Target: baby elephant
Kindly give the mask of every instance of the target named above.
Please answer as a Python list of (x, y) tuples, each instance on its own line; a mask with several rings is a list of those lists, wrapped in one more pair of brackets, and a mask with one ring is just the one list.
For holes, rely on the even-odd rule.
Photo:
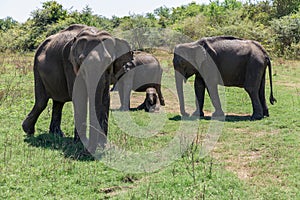
[(150, 87), (146, 89), (146, 97), (144, 101), (141, 105), (137, 107), (137, 110), (143, 110), (143, 109), (147, 112), (158, 112), (160, 108), (160, 101), (159, 101), (157, 93), (155, 88), (151, 87)]
[(145, 92), (147, 93), (145, 101), (137, 108), (140, 109), (144, 109), (147, 111), (157, 111), (157, 107), (159, 110), (159, 107), (156, 102), (159, 100), (160, 105), (164, 106), (165, 104), (163, 96), (161, 92), (161, 79), (163, 71), (158, 60), (152, 55), (147, 53), (141, 52), (134, 52), (133, 59), (132, 61), (127, 63), (124, 67), (125, 74), (120, 78), (116, 81), (112, 80), (112, 83), (115, 83), (113, 90), (118, 90), (121, 104), (120, 110), (127, 111), (130, 109), (130, 98), (131, 90), (138, 92)]

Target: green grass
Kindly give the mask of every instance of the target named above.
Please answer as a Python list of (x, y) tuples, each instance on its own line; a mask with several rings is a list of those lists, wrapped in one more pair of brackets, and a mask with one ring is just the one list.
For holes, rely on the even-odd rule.
[[(109, 139), (125, 150), (148, 156), (147, 152), (158, 152), (169, 144), (180, 130), (184, 122), (186, 131), (196, 127), (199, 138), (171, 163), (166, 162), (167, 166), (163, 165), (166, 160), (161, 160), (166, 155), (162, 153), (156, 160), (158, 169), (141, 173), (134, 173), (129, 169), (134, 164), (124, 162), (122, 166), (111, 167), (84, 154), (82, 146), (73, 143), (73, 128), (74, 130), (72, 103), (67, 103), (63, 111), (62, 129), (66, 134), (66, 138), (60, 138), (48, 133), (51, 113), (51, 101), (40, 117), (36, 125), (36, 133), (34, 137), (27, 138), (21, 128), (21, 123), (32, 107), (34, 102), (32, 65), (33, 55), (29, 55), (1, 55), (0, 62), (0, 199), (135, 199), (271, 199), (300, 199), (300, 84), (299, 76), (300, 68), (300, 62), (294, 61), (276, 60), (273, 64), (273, 70), (274, 94), (278, 102), (273, 106), (269, 105), (270, 117), (257, 121), (249, 121), (248, 115), (252, 112), (249, 98), (244, 90), (236, 88), (226, 88), (226, 111), (229, 115), (223, 125), (222, 133), (213, 151), (204, 158), (199, 155), (199, 150), (203, 144), (204, 136), (212, 122), (209, 118), (199, 120), (193, 119), (182, 121), (178, 116), (177, 102), (172, 93), (164, 86), (163, 91), (167, 103), (161, 126), (155, 134), (147, 136), (148, 131), (140, 132), (141, 136), (125, 134), (129, 131), (120, 128), (120, 116), (130, 116), (130, 122), (136, 125), (141, 130), (145, 130), (153, 118), (159, 116), (154, 114), (149, 115), (142, 111), (126, 113), (115, 111), (110, 111), (109, 128)], [(164, 68), (165, 77), (172, 77), (174, 71), (170, 68), (170, 55), (164, 55), (159, 57)], [(149, 156), (136, 161), (139, 165), (151, 163), (153, 158)], [(205, 109), (208, 113), (212, 111), (210, 100), (206, 94)], [(194, 100), (192, 91), (189, 104), (193, 107)], [(267, 80), (267, 87), (266, 96), (269, 97), (269, 85)], [(173, 83), (168, 79), (166, 85)]]

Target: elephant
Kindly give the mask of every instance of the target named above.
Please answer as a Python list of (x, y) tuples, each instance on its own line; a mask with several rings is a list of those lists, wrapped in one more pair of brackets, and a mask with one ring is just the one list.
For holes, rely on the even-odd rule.
[(157, 93), (156, 89), (152, 87), (150, 87), (146, 89), (146, 95), (145, 99), (143, 103), (137, 107), (137, 110), (143, 110), (143, 109), (147, 112), (159, 112), (160, 106), (160, 102)]
[[(160, 105), (164, 106), (165, 102), (161, 90), (161, 79), (163, 71), (158, 60), (152, 55), (147, 53), (134, 51), (133, 56), (133, 60), (127, 63), (123, 67), (127, 72), (118, 80), (111, 81), (115, 84), (112, 90), (118, 90), (121, 104), (120, 110), (124, 111), (128, 111), (130, 108), (130, 96), (131, 90), (138, 92), (146, 92), (148, 88), (153, 88), (156, 90), (149, 89), (144, 102), (137, 109), (144, 109), (148, 111), (153, 111), (158, 108), (158, 104), (155, 103), (151, 104), (147, 104), (147, 108), (145, 108), (145, 102), (156, 102), (156, 95), (157, 93)], [(149, 97), (154, 98), (154, 100), (148, 99)], [(154, 96), (154, 90), (156, 94)]]
[(224, 113), (221, 107), (221, 103), (219, 98), (217, 85), (232, 86), (244, 88), (250, 97), (252, 104), (253, 113), (250, 120), (260, 120), (265, 116), (269, 116), (269, 113), (265, 97), (265, 76), (267, 65), (269, 69), (270, 91), (270, 103), (273, 105), (276, 100), (273, 95), (271, 61), (266, 51), (261, 44), (256, 41), (242, 39), (231, 36), (217, 36), (204, 38), (194, 42), (179, 44), (175, 47), (174, 52), (173, 63), (175, 71), (175, 77), (176, 85), (180, 106), (180, 112), (182, 116), (187, 116), (184, 104), (183, 81), (195, 74), (194, 86), (196, 99), (199, 107), (194, 113), (194, 115), (204, 116), (203, 109), (205, 90), (206, 87), (215, 110), (211, 117), (223, 117)]
[[(82, 99), (88, 99), (86, 97), (78, 99), (78, 95), (74, 98), (73, 93), (75, 88), (74, 87), (77, 78), (82, 81), (86, 82), (80, 72), (82, 66), (88, 64), (87, 60), (94, 60), (98, 61), (96, 67), (104, 72), (98, 83), (94, 101), (89, 101), (95, 105), (97, 116), (97, 120), (104, 135), (107, 136), (108, 120), (108, 114), (110, 101), (109, 92), (109, 88), (111, 76), (115, 76), (114, 72), (121, 74), (124, 65), (133, 59), (131, 49), (128, 43), (124, 40), (112, 37), (110, 34), (104, 31), (99, 31), (97, 28), (79, 24), (74, 24), (55, 34), (50, 36), (40, 45), (36, 51), (34, 59), (34, 80), (35, 102), (33, 108), (22, 123), (22, 128), (27, 135), (33, 135), (35, 131), (35, 125), (40, 114), (46, 107), (49, 99), (52, 98), (53, 102), (51, 122), (50, 123), (49, 132), (64, 136), (60, 126), (61, 124), (62, 110), (65, 103), (69, 101), (77, 102)], [(74, 108), (74, 119), (76, 114), (79, 116), (87, 113), (85, 109), (79, 114)], [(75, 131), (74, 140), (78, 141), (79, 137), (77, 131), (78, 127), (75, 127)], [(90, 88), (85, 88), (87, 91), (82, 93), (86, 95)], [(84, 121), (87, 117), (83, 116), (79, 118)], [(87, 71), (83, 73), (85, 75), (87, 75)], [(93, 83), (88, 86), (92, 87)], [(109, 65), (107, 68), (105, 65)]]

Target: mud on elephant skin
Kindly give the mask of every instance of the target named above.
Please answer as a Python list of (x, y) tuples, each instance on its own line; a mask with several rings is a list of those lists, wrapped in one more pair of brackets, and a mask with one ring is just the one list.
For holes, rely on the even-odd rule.
[[(109, 105), (109, 93), (110, 77), (113, 70), (110, 68), (115, 68), (114, 71), (122, 68), (122, 66), (133, 59), (129, 44), (125, 41), (117, 38), (112, 37), (109, 33), (101, 31), (94, 27), (90, 27), (85, 25), (75, 24), (49, 37), (40, 45), (36, 51), (34, 59), (34, 79), (35, 103), (32, 109), (23, 122), (22, 127), (24, 131), (29, 135), (33, 135), (35, 131), (35, 125), (38, 118), (41, 113), (46, 107), (49, 99), (53, 99), (52, 116), (49, 131), (62, 136), (64, 135), (60, 127), (61, 123), (62, 111), (65, 102), (72, 101), (73, 88), (75, 80), (78, 76), (81, 66), (86, 58), (97, 60), (103, 73), (97, 86), (97, 93), (94, 102), (96, 108), (102, 108), (97, 114), (97, 119), (104, 134), (107, 135), (107, 125)], [(103, 64), (111, 63), (108, 67)]]
[(197, 101), (197, 110), (193, 113), (204, 117), (203, 109), (205, 89), (206, 87), (215, 110), (212, 117), (225, 116), (221, 107), (221, 103), (219, 98), (217, 85), (232, 86), (240, 87), (245, 89), (250, 97), (252, 103), (253, 113), (251, 117), (252, 121), (261, 119), (265, 116), (269, 116), (269, 113), (265, 97), (265, 76), (267, 65), (269, 69), (270, 89), (270, 103), (273, 104), (276, 100), (273, 96), (272, 80), (271, 61), (266, 51), (258, 42), (251, 40), (246, 40), (229, 36), (213, 37), (203, 38), (198, 41), (190, 43), (180, 44), (175, 47), (173, 61), (177, 91), (180, 104), (180, 109), (181, 115), (189, 115), (185, 112), (183, 88), (183, 81), (196, 74), (194, 85), (195, 93)]
[[(158, 96), (159, 104), (163, 106), (165, 105), (164, 99), (161, 90), (161, 80), (163, 71), (158, 60), (152, 55), (144, 52), (139, 52), (135, 51), (133, 55), (134, 59), (130, 62), (123, 66), (124, 70), (126, 73), (117, 80), (111, 81), (115, 83), (112, 90), (118, 90), (121, 105), (120, 110), (127, 111), (130, 109), (130, 95), (132, 90), (138, 92), (146, 92), (146, 98), (144, 102), (137, 108), (141, 109), (145, 109), (145, 102), (152, 102), (151, 98), (157, 98), (154, 96)], [(154, 104), (145, 110), (147, 111), (152, 111)], [(157, 111), (158, 104), (155, 103), (156, 109)], [(151, 87), (153, 89), (147, 89)]]

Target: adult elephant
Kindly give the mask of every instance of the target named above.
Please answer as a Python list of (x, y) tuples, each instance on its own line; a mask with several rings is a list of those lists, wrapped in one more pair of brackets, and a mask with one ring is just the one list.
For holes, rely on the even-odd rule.
[[(102, 32), (95, 28), (83, 25), (75, 24), (58, 33), (47, 38), (37, 49), (34, 60), (34, 77), (35, 99), (34, 107), (23, 122), (22, 126), (24, 131), (29, 135), (34, 134), (34, 127), (38, 118), (42, 111), (46, 108), (49, 98), (53, 99), (52, 116), (49, 131), (62, 136), (64, 135), (60, 127), (61, 123), (62, 111), (65, 102), (77, 100), (78, 94), (74, 100), (73, 91), (74, 83), (76, 78), (84, 82), (88, 81), (86, 76), (90, 70), (79, 70), (84, 64), (88, 66), (90, 60), (95, 60), (91, 62), (97, 65), (95, 69), (99, 69), (102, 73), (98, 83), (91, 83), (85, 87), (91, 87), (97, 86), (96, 98), (90, 101), (94, 105), (97, 110), (97, 120), (103, 134), (107, 136), (107, 127), (109, 104), (109, 91), (110, 77), (113, 71), (122, 71), (122, 66), (133, 59), (129, 44), (125, 41), (120, 39), (114, 38), (107, 32)], [(84, 113), (78, 113), (75, 108), (75, 113), (82, 120), (86, 119), (86, 116), (80, 116), (87, 114), (86, 110), (81, 111)], [(90, 89), (86, 88), (83, 94), (88, 94)], [(75, 128), (75, 139), (78, 139), (77, 132)], [(82, 84), (77, 85), (82, 87)]]
[(271, 89), (270, 96), (270, 103), (273, 104), (277, 100), (273, 97), (271, 63), (270, 59), (266, 51), (258, 42), (250, 40), (245, 40), (229, 36), (220, 36), (218, 37), (210, 37), (201, 39), (198, 41), (190, 43), (180, 44), (175, 47), (173, 63), (175, 71), (176, 84), (180, 105), (180, 111), (182, 115), (188, 115), (185, 111), (183, 89), (183, 81), (196, 74), (194, 84), (195, 92), (199, 109), (197, 115), (204, 116), (203, 109), (205, 89), (207, 87), (215, 111), (212, 115), (213, 117), (224, 116), (218, 93), (217, 85), (232, 86), (241, 87), (245, 89), (251, 98), (253, 113), (251, 117), (252, 121), (261, 119), (265, 116), (269, 116), (268, 109), (265, 98), (265, 77), (266, 67), (269, 66), (269, 76)]
[(145, 101), (137, 109), (144, 109), (147, 111), (154, 111), (157, 107), (156, 100), (158, 95), (160, 105), (165, 105), (164, 99), (161, 90), (161, 79), (163, 71), (158, 60), (152, 55), (147, 53), (141, 52), (134, 52), (133, 56), (133, 60), (127, 63), (124, 66), (125, 71), (128, 71), (118, 80), (111, 81), (117, 83), (114, 87), (115, 90), (118, 90), (121, 104), (120, 110), (126, 111), (130, 109), (130, 98), (131, 90), (138, 92), (145, 92), (147, 93)]

